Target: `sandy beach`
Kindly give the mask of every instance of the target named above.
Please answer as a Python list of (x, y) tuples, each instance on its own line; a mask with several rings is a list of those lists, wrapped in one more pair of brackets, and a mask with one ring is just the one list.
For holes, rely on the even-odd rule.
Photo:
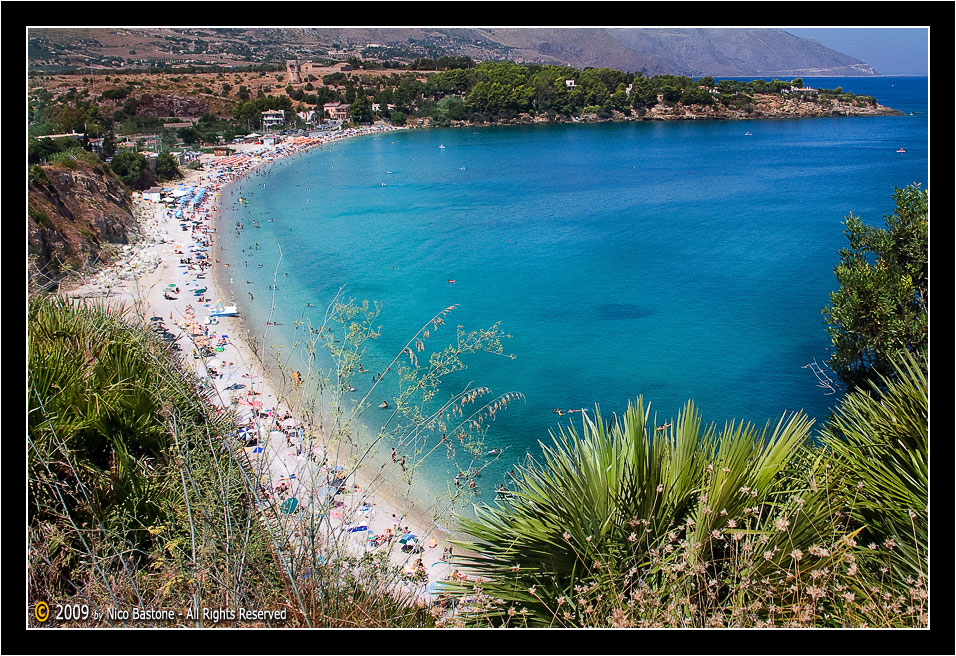
[[(365, 460), (357, 466), (351, 454), (329, 444), (328, 437), (296, 416), (286, 389), (272, 379), (247, 342), (251, 330), (240, 316), (215, 315), (235, 305), (223, 281), (229, 277), (228, 263), (220, 261), (215, 230), (217, 215), (226, 199), (219, 195), (228, 185), (267, 163), (332, 141), (395, 128), (377, 126), (321, 138), (294, 138), (277, 145), (239, 144), (230, 157), (201, 156), (202, 170), (184, 170), (185, 178), (169, 185), (161, 203), (134, 194), (135, 213), (141, 226), (141, 241), (124, 249), (123, 259), (94, 275), (82, 286), (69, 291), (70, 295), (106, 298), (129, 306), (142, 321), (166, 328), (185, 358), (220, 407), (236, 411), (239, 434), (246, 439), (244, 452), (260, 486), (260, 503), (282, 503), (297, 506), (293, 513), (279, 515), (280, 529), (291, 538), (302, 534), (311, 519), (328, 510), (328, 493), (336, 491), (331, 511), (322, 523), (349, 553), (360, 554), (368, 550), (386, 550), (392, 563), (410, 573), (416, 563), (427, 573), (428, 582), (404, 584), (423, 602), (433, 601), (430, 584), (450, 577), (454, 572), (444, 558), (449, 536), (425, 511), (406, 502), (401, 492), (399, 462)], [(415, 535), (414, 549), (403, 549), (399, 539), (408, 533)], [(168, 203), (178, 195), (179, 203)]]

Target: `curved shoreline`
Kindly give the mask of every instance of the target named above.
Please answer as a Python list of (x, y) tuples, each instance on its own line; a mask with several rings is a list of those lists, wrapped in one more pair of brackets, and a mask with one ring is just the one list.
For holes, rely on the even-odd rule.
[[(131, 249), (129, 257), (88, 278), (87, 283), (68, 292), (72, 296), (102, 297), (129, 306), (139, 321), (152, 324), (152, 318), (165, 320), (183, 352), (183, 364), (211, 389), (217, 405), (234, 409), (259, 433), (263, 453), (254, 456), (252, 446), (245, 449), (252, 476), (258, 476), (263, 493), (278, 505), (282, 486), (298, 499), (303, 510), (291, 516), (284, 530), (302, 530), (315, 509), (321, 511), (333, 471), (344, 470), (343, 493), (322, 525), (336, 545), (360, 554), (372, 549), (365, 536), (406, 528), (418, 537), (422, 551), (416, 554), (400, 551), (396, 540), (376, 549), (386, 551), (392, 564), (408, 571), (414, 561), (421, 557), (429, 584), (449, 577), (453, 570), (443, 555), (450, 535), (427, 511), (422, 509), (380, 474), (389, 463), (365, 462), (356, 467), (351, 453), (344, 449), (324, 451), (329, 442), (295, 411), (295, 403), (267, 363), (255, 356), (248, 340), (254, 333), (243, 318), (224, 316), (200, 322), (216, 300), (226, 300), (228, 271), (220, 259), (218, 232), (225, 191), (263, 165), (336, 140), (397, 129), (360, 130), (293, 149), (268, 148), (257, 151), (266, 157), (245, 159), (241, 170), (226, 173), (207, 155), (203, 171), (189, 171), (180, 185), (206, 190), (201, 203), (185, 206), (180, 217), (160, 203), (133, 197), (137, 214), (142, 213), (142, 240)], [(423, 603), (434, 597), (424, 586), (407, 583), (403, 585)], [(197, 343), (218, 344), (216, 354), (200, 357), (196, 352)], [(259, 418), (246, 406), (255, 402), (272, 411), (266, 419)], [(290, 409), (295, 428), (283, 433), (279, 423)], [(347, 529), (360, 523), (368, 526), (368, 532), (351, 533)], [(166, 295), (175, 288), (175, 299)], [(329, 466), (318, 466), (325, 459)], [(205, 253), (201, 261), (195, 254)]]
[[(387, 463), (368, 462), (368, 458), (381, 454), (371, 449), (353, 468), (346, 467), (365, 496), (376, 498), (376, 511), (380, 518), (367, 523), (377, 534), (385, 531), (391, 518), (398, 517), (401, 526), (409, 526), (412, 532), (424, 539), (435, 537), (441, 547), (451, 546), (447, 541), (459, 536), (440, 523), (432, 509), (425, 506), (414, 492), (414, 486), (400, 479), (384, 475)], [(212, 223), (216, 230), (226, 229), (223, 211), (226, 195), (241, 188), (252, 172), (265, 172), (270, 165), (296, 155), (303, 155), (316, 148), (355, 137), (404, 129), (389, 126), (383, 129), (361, 130), (314, 143), (304, 148), (274, 157), (241, 172), (218, 189), (219, 205), (212, 218)], [(264, 344), (268, 328), (257, 334), (247, 319), (240, 315), (238, 322), (241, 331), (237, 346), (244, 354), (244, 360), (260, 368), (269, 399), (274, 399), (278, 407), (290, 393), (289, 385), (283, 385), (281, 371), (269, 357), (254, 356), (250, 344), (250, 338), (260, 338)], [(445, 578), (450, 572), (449, 567), (435, 567), (439, 562), (437, 548), (427, 550), (422, 556), (431, 582)], [(233, 293), (232, 285), (228, 284), (229, 272), (221, 265), (211, 267), (216, 289), (223, 296)], [(348, 463), (355, 459), (357, 451), (365, 448), (361, 444), (353, 445), (338, 443), (334, 455), (337, 463)], [(307, 409), (324, 416), (329, 410), (322, 399), (314, 399), (317, 407)], [(410, 556), (398, 554), (398, 562), (410, 561)], [(210, 243), (212, 248), (218, 241), (214, 237)], [(298, 412), (307, 410), (299, 407)]]
[[(364, 453), (355, 472), (356, 478), (365, 490), (376, 486), (388, 488), (384, 494), (393, 506), (401, 511), (415, 527), (428, 527), (426, 534), (437, 532), (443, 541), (465, 537), (442, 523), (442, 518), (449, 512), (437, 513), (430, 502), (436, 500), (430, 496), (431, 491), (423, 490), (416, 483), (407, 481), (399, 472), (389, 476), (387, 450), (376, 436), (365, 432), (361, 426), (354, 426), (350, 431), (358, 433), (354, 444), (339, 444), (336, 456), (342, 463), (358, 457), (359, 451)], [(314, 148), (307, 148), (292, 153), (287, 157), (275, 158), (231, 180), (220, 188), (220, 207), (213, 219), (218, 235), (222, 230), (235, 229), (226, 225), (224, 214), (225, 197), (234, 193), (238, 197), (243, 184), (250, 182), (250, 172), (268, 173), (268, 165), (310, 152)], [(256, 360), (275, 391), (288, 395), (291, 391), (291, 383), (282, 384), (283, 374), (271, 354), (265, 354)], [(241, 336), (246, 348), (253, 337), (264, 344), (270, 327), (253, 329), (249, 317), (240, 313)], [(231, 304), (236, 304), (234, 286), (226, 269), (220, 265), (212, 268), (217, 290), (224, 294), (234, 293)], [(316, 398), (313, 407), (298, 409), (328, 419), (327, 399)], [(256, 305), (256, 309), (268, 308), (269, 302), (244, 301), (244, 305)], [(346, 139), (335, 139), (315, 145), (321, 147)], [(256, 321), (262, 320), (262, 314), (272, 314), (268, 311), (260, 314)], [(357, 416), (352, 422), (362, 423)], [(280, 339), (281, 344), (289, 340)], [(402, 129), (394, 128), (387, 131)]]

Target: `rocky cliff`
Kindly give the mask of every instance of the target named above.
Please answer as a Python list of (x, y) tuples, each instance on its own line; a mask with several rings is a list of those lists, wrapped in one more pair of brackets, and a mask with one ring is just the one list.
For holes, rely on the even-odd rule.
[(115, 259), (122, 247), (138, 234), (138, 221), (134, 218), (128, 191), (111, 172), (99, 166), (77, 160), (69, 165), (60, 164), (31, 168), (28, 190), (28, 264), (30, 289), (50, 289), (65, 281), (73, 273), (83, 273), (98, 263), (109, 263)]

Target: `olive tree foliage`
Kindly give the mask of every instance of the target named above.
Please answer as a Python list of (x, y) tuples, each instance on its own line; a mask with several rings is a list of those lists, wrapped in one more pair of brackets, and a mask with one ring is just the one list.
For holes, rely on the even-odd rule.
[(881, 376), (892, 376), (894, 372), (891, 362), (902, 350), (914, 354), (925, 371), (928, 342), (928, 191), (914, 183), (902, 189), (897, 188), (893, 196), (897, 208), (891, 216), (884, 216), (885, 228), (872, 227), (851, 214), (845, 221), (848, 246), (840, 250), (840, 262), (834, 270), (840, 288), (830, 295), (830, 304), (822, 310), (834, 349), (829, 364), (850, 389), (866, 386), (866, 381), (876, 381)]

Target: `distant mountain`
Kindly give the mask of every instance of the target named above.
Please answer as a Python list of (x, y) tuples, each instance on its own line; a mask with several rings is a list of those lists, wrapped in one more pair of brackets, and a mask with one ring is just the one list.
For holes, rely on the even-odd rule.
[(28, 54), (32, 65), (118, 66), (154, 61), (228, 64), (279, 63), (288, 58), (343, 60), (348, 57), (403, 62), (446, 55), (467, 56), (479, 61), (502, 60), (612, 69), (653, 74), (774, 77), (875, 75), (874, 69), (863, 61), (779, 29), (703, 28), (296, 28), (136, 28), (30, 29)]
[(817, 42), (797, 37), (779, 29), (766, 29), (708, 28), (704, 29), (608, 29), (608, 33), (630, 50), (658, 60), (665, 66), (687, 75), (738, 76), (743, 75), (766, 76), (852, 76), (877, 74), (873, 68), (864, 62), (826, 47)]
[(823, 46), (817, 42), (797, 37), (779, 29), (697, 28), (624, 28), (602, 29), (573, 28), (569, 29), (497, 29), (475, 30), (485, 38), (506, 47), (514, 60), (521, 61), (564, 64), (576, 67), (607, 67), (631, 72), (644, 71), (648, 74), (678, 74), (692, 76), (804, 76), (825, 75), (852, 76), (876, 74), (872, 67), (860, 60)]

